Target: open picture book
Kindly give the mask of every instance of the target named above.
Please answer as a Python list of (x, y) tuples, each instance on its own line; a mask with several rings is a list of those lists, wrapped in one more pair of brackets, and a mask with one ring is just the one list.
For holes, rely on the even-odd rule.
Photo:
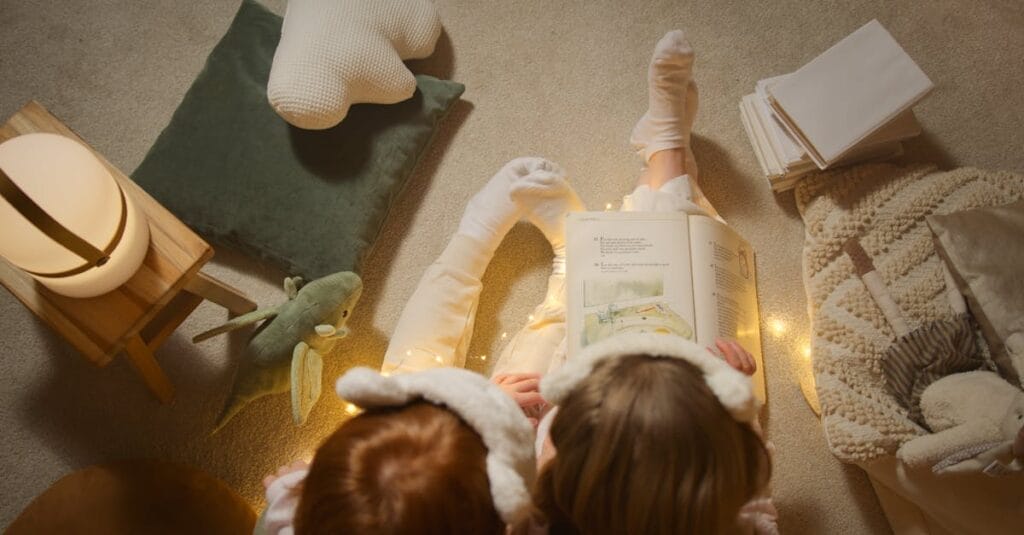
[(734, 339), (753, 355), (758, 368), (753, 378), (755, 393), (763, 403), (766, 399), (753, 250), (749, 244), (724, 223), (703, 215), (689, 215), (679, 212), (608, 212), (572, 212), (567, 221), (566, 279), (569, 359), (590, 344), (619, 333), (633, 332), (674, 334), (712, 348), (716, 338)]

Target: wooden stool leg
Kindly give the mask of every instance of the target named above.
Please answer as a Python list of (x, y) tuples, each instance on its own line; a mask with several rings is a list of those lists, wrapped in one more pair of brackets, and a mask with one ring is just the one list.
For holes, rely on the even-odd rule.
[(137, 335), (129, 338), (125, 347), (125, 352), (133, 366), (151, 392), (163, 403), (168, 403), (174, 398), (174, 387), (156, 361), (152, 352), (144, 341)]
[(196, 277), (188, 281), (184, 287), (187, 291), (226, 308), (233, 314), (238, 315), (247, 313), (256, 309), (257, 305), (246, 297), (238, 290), (200, 271)]

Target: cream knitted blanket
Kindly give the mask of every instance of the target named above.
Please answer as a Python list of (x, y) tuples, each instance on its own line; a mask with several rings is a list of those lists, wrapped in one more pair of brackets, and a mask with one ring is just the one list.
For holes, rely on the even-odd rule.
[(929, 167), (901, 168), (886, 164), (870, 164), (818, 175), (803, 181), (795, 192), (797, 204), (806, 226), (803, 256), (803, 273), (811, 317), (813, 365), (825, 434), (832, 453), (845, 462), (860, 462), (895, 453), (902, 443), (926, 431), (907, 418), (907, 413), (886, 391), (880, 363), (883, 353), (896, 337), (841, 248), (849, 238), (857, 236), (912, 328), (953, 314), (946, 298), (944, 279), (925, 216), (1008, 203), (1024, 196), (1024, 175), (964, 168), (940, 173)]

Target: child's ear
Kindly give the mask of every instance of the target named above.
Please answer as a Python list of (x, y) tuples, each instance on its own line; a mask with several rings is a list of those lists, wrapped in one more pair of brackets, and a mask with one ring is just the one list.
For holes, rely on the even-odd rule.
[(285, 278), (283, 286), (288, 299), (294, 299), (301, 288), (305, 283), (304, 279), (299, 276)]

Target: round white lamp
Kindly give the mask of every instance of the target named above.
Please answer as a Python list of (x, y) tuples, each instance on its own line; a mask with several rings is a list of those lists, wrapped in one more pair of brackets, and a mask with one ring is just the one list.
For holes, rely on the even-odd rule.
[(85, 146), (64, 136), (46, 133), (34, 133), (15, 137), (0, 145), (0, 255), (54, 292), (71, 297), (86, 298), (108, 293), (127, 281), (138, 269), (145, 257), (149, 242), (149, 226), (144, 214), (129, 195), (123, 191), (107, 169)]

